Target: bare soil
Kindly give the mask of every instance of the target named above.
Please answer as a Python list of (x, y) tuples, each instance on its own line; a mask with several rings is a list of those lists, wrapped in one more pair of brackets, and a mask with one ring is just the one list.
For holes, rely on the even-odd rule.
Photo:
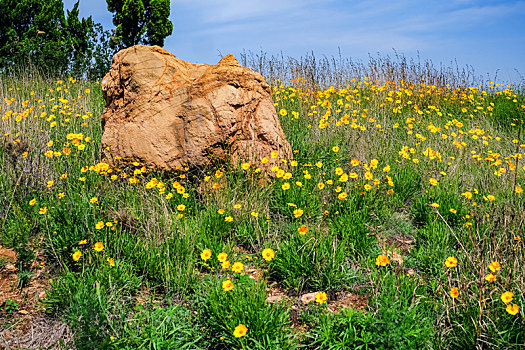
[(18, 280), (16, 262), (16, 253), (11, 249), (0, 246), (0, 349), (74, 349), (73, 335), (68, 326), (56, 318), (46, 314), (43, 309), (40, 300), (45, 297), (50, 285), (49, 281), (50, 277), (45, 262), (42, 257), (37, 254), (37, 258), (30, 269), (33, 274), (29, 283), (23, 289), (18, 288)]

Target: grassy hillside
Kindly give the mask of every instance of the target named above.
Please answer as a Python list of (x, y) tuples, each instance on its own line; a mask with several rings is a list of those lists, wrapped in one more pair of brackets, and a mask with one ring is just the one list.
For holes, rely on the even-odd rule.
[[(99, 162), (103, 100), (99, 84), (68, 79), (49, 82), (40, 79), (4, 78), (1, 83), (0, 213), (0, 269), (2, 276), (0, 328), (4, 344), (17, 344), (12, 335), (35, 320), (66, 323), (71, 331), (63, 333), (64, 347), (70, 348), (72, 335), (78, 349), (423, 349), (522, 348), (525, 343), (525, 272), (524, 223), (525, 217), (524, 94), (513, 86), (496, 83), (470, 87), (415, 81), (355, 79), (323, 90), (305, 79), (272, 84), (273, 97), (283, 128), (294, 151), (294, 160), (281, 160), (281, 166), (272, 168), (275, 176), (267, 177), (259, 169), (265, 158), (197, 170), (183, 168), (173, 173), (152, 172), (136, 162), (112, 168)], [(268, 154), (266, 158), (279, 158), (279, 154)]]

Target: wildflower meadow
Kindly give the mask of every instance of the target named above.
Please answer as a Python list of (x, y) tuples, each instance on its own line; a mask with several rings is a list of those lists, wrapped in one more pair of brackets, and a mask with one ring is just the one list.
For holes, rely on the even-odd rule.
[[(206, 168), (181, 167), (173, 172), (157, 172), (138, 162), (109, 165), (100, 161), (101, 115), (105, 104), (99, 82), (77, 80), (66, 77), (60, 80), (27, 75), (1, 77), (0, 90), (0, 165), (0, 248), (16, 253), (15, 258), (0, 254), (3, 299), (0, 311), (0, 340), (8, 342), (8, 332), (29, 332), (32, 322), (60, 322), (68, 327), (56, 348), (99, 349), (522, 349), (525, 345), (525, 254), (524, 242), (525, 200), (525, 140), (524, 136), (525, 100), (523, 86), (495, 81), (474, 81), (464, 84), (458, 75), (435, 79), (423, 72), (403, 77), (384, 74), (338, 75), (336, 70), (320, 79), (296, 68), (294, 77), (268, 77), (280, 122), (293, 150), (293, 159), (281, 159), (278, 150), (259, 159), (245, 159), (236, 164), (213, 162)], [(271, 160), (279, 165), (264, 166)]]

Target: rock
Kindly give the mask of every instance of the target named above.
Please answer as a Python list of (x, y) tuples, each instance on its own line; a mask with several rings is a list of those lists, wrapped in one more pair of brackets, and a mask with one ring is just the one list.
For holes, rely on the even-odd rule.
[(316, 292), (311, 292), (313, 293), (309, 293), (302, 295), (300, 299), (303, 304), (305, 305), (310, 303), (311, 302), (315, 301), (315, 295), (318, 293)]
[(403, 256), (395, 251), (388, 251), (387, 250), (386, 255), (389, 256), (391, 261), (396, 262), (400, 265), (403, 265)]
[(274, 303), (278, 303), (282, 301), (283, 297), (280, 295), (272, 295), (274, 296), (269, 296), (266, 298), (266, 302), (273, 304)]
[(15, 265), (11, 263), (7, 263), (5, 266), (5, 270), (9, 272), (16, 272), (18, 270)]
[(0, 245), (0, 258), (1, 258), (8, 261), (9, 262), (16, 262), (16, 254), (13, 249), (7, 248), (5, 248)]
[(226, 56), (216, 65), (186, 62), (157, 46), (146, 46), (138, 45), (120, 51), (114, 56), (111, 69), (102, 82), (102, 90), (106, 103), (102, 118), (103, 133), (102, 138), (102, 160), (113, 165), (119, 156), (125, 162), (137, 161), (151, 168), (166, 170), (175, 169), (179, 166), (197, 167), (209, 164), (213, 160), (233, 161), (260, 159), (274, 151), (279, 151), (279, 158), (292, 159), (291, 148), (283, 132), (272, 100), (270, 87), (261, 75), (248, 68), (241, 66), (231, 54)]

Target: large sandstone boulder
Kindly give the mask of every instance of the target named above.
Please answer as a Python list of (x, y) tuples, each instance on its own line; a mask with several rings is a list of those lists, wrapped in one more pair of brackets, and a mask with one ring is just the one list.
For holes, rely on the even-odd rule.
[(126, 161), (138, 161), (152, 168), (168, 170), (184, 165), (190, 167), (207, 165), (212, 160), (220, 159), (234, 161), (259, 159), (277, 149), (280, 158), (290, 159), (292, 155), (291, 148), (284, 135), (272, 101), (270, 88), (261, 75), (248, 68), (241, 66), (231, 54), (226, 56), (216, 65), (184, 62), (159, 46), (144, 46), (138, 45), (120, 51), (114, 56), (111, 69), (101, 83), (106, 104), (102, 117), (103, 134), (102, 139), (102, 158), (113, 165), (117, 156)]

